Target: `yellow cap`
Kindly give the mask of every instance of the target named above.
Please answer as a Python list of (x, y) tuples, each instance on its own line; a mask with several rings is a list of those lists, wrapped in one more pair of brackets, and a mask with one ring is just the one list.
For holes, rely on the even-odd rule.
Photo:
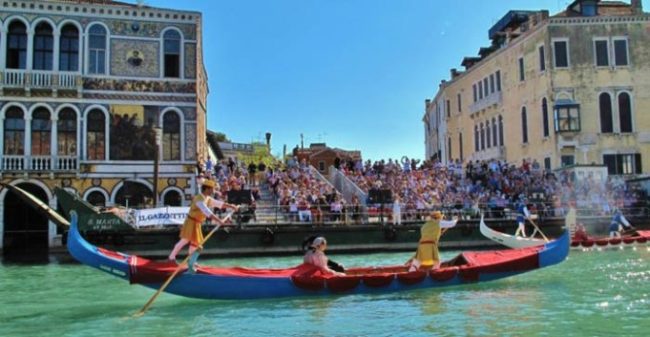
[(202, 186), (205, 186), (211, 188), (216, 188), (217, 185), (215, 181), (207, 179), (203, 181)]
[(443, 215), (442, 212), (438, 211), (433, 211), (431, 214), (432, 218), (437, 219), (442, 219)]

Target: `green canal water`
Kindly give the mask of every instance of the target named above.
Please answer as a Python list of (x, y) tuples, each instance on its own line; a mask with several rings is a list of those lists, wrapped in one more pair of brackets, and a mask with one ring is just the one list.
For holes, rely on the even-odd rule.
[[(253, 336), (564, 336), (650, 336), (650, 250), (642, 247), (635, 250), (628, 248), (622, 251), (571, 252), (568, 260), (559, 265), (495, 282), (431, 290), (424, 290), (387, 294), (283, 299), (277, 300), (211, 301), (189, 299), (163, 294), (144, 317), (135, 319), (129, 317), (149, 299), (154, 291), (138, 286), (134, 286), (96, 270), (77, 264), (17, 265), (5, 264), (0, 267), (0, 336)], [(409, 253), (342, 255), (333, 257), (348, 266), (392, 264), (404, 262)], [(298, 264), (300, 257), (219, 259), (201, 262), (207, 264), (280, 267)], [(443, 257), (450, 257), (454, 253), (444, 253)]]

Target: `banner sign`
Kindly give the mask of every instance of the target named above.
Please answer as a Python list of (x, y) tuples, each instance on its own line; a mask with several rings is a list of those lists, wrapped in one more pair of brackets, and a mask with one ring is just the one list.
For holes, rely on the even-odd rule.
[(128, 219), (129, 224), (136, 228), (160, 227), (167, 226), (181, 226), (186, 218), (190, 207), (162, 207), (160, 208), (133, 210), (131, 215)]

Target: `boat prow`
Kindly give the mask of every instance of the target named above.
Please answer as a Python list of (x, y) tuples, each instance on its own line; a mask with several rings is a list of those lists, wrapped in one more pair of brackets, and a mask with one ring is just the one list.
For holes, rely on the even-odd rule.
[[(193, 298), (210, 299), (251, 299), (340, 294), (355, 294), (402, 291), (414, 289), (435, 288), (495, 280), (550, 266), (561, 262), (567, 257), (569, 249), (569, 237), (566, 233), (556, 240), (540, 246), (526, 248), (490, 251), (465, 252), (441, 264), (440, 268), (409, 272), (405, 266), (391, 266), (356, 268), (348, 269), (345, 276), (325, 275), (313, 266), (304, 264), (284, 269), (259, 269), (236, 267), (200, 267), (194, 274), (182, 266), (180, 272), (170, 283), (165, 292)], [(71, 216), (71, 225), (68, 235), (68, 248), (72, 256), (82, 263), (130, 282), (156, 289), (179, 267), (174, 263), (152, 261), (137, 256), (120, 253), (93, 246), (80, 235), (78, 228), (78, 217), (74, 212)]]
[(534, 238), (530, 238), (511, 235), (496, 231), (490, 228), (486, 225), (484, 221), (483, 216), (481, 216), (480, 227), (480, 232), (486, 237), (507, 247), (516, 249), (530, 247), (539, 246), (547, 243), (547, 241), (542, 239)]
[(83, 264), (96, 268), (126, 280), (129, 280), (129, 265), (130, 255), (114, 252), (96, 247), (85, 240), (81, 235), (78, 228), (78, 214), (73, 210), (70, 214), (70, 228), (68, 232), (67, 248), (70, 254), (77, 260)]

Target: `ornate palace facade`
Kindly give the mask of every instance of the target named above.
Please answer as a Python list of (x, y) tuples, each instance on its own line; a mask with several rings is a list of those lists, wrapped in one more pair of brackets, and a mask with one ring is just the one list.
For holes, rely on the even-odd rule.
[[(88, 0), (66, 1), (47, 1), (11, 0), (0, 2), (0, 177), (2, 183), (15, 185), (30, 191), (55, 209), (57, 204), (53, 188), (63, 187), (95, 205), (184, 205), (196, 188), (195, 164), (206, 154), (206, 113), (207, 79), (202, 60), (201, 13), (155, 8), (112, 1)], [(45, 249), (58, 243), (57, 227), (33, 213), (11, 193), (0, 189), (0, 244), (6, 254), (29, 249)], [(160, 173), (153, 174), (156, 162)]]

